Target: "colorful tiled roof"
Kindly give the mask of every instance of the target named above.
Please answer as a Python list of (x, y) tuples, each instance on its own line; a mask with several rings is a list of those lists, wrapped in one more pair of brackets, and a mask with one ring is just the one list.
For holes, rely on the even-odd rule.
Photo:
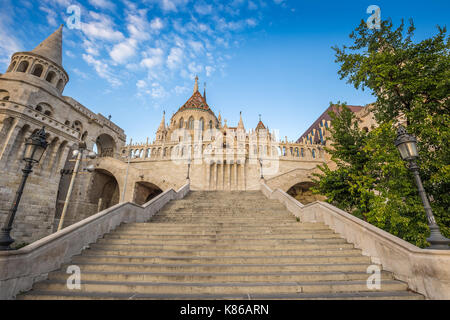
[(180, 112), (181, 110), (190, 109), (199, 109), (208, 111), (212, 111), (204, 98), (200, 93), (199, 91), (195, 91), (191, 98), (180, 108)]
[(266, 129), (266, 128), (262, 121), (260, 120), (256, 128), (256, 130), (265, 129)]

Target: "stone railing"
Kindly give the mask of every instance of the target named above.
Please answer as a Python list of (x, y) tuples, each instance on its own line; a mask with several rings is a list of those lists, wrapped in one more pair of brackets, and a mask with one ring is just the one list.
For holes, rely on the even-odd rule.
[(190, 190), (191, 185), (187, 184), (178, 191), (168, 190), (142, 206), (130, 202), (118, 204), (44, 238), (16, 251), (7, 251), (0, 252), (0, 300), (13, 299), (17, 294), (30, 290), (35, 282), (46, 279), (49, 272), (59, 269), (63, 264), (71, 261), (72, 257), (79, 254), (91, 244), (104, 235), (110, 232), (123, 223), (143, 222), (147, 221), (165, 205), (172, 200), (184, 198)]
[(356, 247), (362, 250), (363, 254), (371, 257), (373, 263), (382, 265), (384, 270), (392, 272), (395, 278), (408, 284), (410, 289), (419, 293), (430, 299), (450, 299), (450, 250), (439, 250), (421, 249), (362, 220), (325, 202), (315, 202), (305, 206), (280, 190), (272, 190), (262, 181), (261, 190), (265, 196), (271, 199), (277, 199), (286, 206), (288, 210), (303, 222), (320, 222), (324, 223)]

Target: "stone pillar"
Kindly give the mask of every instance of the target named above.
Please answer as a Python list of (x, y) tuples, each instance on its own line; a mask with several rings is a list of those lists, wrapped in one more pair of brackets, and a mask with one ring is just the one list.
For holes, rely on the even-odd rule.
[(235, 184), (236, 190), (239, 190), (239, 180), (240, 180), (238, 176), (238, 168), (239, 164), (237, 163), (236, 162), (234, 168)]

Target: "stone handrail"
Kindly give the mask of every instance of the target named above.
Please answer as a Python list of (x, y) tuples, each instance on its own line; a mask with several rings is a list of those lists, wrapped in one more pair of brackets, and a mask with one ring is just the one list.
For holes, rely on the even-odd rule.
[(362, 251), (364, 255), (371, 257), (373, 263), (382, 265), (384, 270), (392, 272), (395, 278), (408, 284), (410, 289), (419, 293), (430, 299), (450, 299), (450, 250), (439, 250), (421, 249), (350, 214), (327, 203), (318, 201), (307, 205), (302, 204), (279, 189), (273, 191), (262, 181), (261, 190), (268, 199), (276, 199), (286, 205), (287, 209), (303, 222), (322, 222)]
[(0, 251), (0, 300), (12, 299), (21, 292), (30, 290), (35, 282), (46, 279), (49, 272), (59, 269), (65, 263), (69, 263), (73, 256), (79, 254), (92, 243), (96, 242), (99, 238), (113, 230), (122, 223), (144, 222), (148, 220), (170, 201), (184, 198), (190, 190), (189, 182), (178, 191), (171, 189), (161, 194), (147, 203), (141, 206), (130, 202), (118, 204), (59, 231), (16, 251)]

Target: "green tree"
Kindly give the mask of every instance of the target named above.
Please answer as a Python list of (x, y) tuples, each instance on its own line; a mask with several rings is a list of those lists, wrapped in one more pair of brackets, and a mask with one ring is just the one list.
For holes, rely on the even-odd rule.
[[(331, 138), (335, 151), (330, 151), (338, 167), (335, 173), (324, 166), (317, 182), (316, 191), (325, 195), (336, 205), (352, 212), (362, 212), (366, 220), (419, 246), (426, 246), (425, 239), (428, 233), (425, 216), (412, 176), (406, 168), (393, 144), (396, 135), (394, 126), (397, 119), (406, 121), (408, 131), (418, 138), (420, 155), (419, 164), (421, 168), (420, 172), (425, 188), (431, 199), (431, 204), (442, 233), (446, 236), (450, 236), (450, 55), (450, 39), (446, 34), (446, 28), (438, 27), (436, 35), (416, 43), (412, 40), (415, 28), (412, 20), (406, 31), (403, 20), (399, 27), (394, 29), (391, 20), (382, 21), (380, 30), (369, 30), (363, 20), (350, 36), (353, 41), (352, 46), (334, 47), (336, 55), (336, 62), (340, 64), (339, 76), (358, 89), (370, 89), (376, 99), (373, 109), (379, 127), (367, 134), (356, 132), (353, 117), (350, 122), (341, 116), (333, 117), (332, 126), (344, 126), (348, 131), (346, 139), (343, 130), (331, 130)], [(353, 195), (353, 202), (348, 198)], [(346, 179), (338, 182), (339, 178)]]

